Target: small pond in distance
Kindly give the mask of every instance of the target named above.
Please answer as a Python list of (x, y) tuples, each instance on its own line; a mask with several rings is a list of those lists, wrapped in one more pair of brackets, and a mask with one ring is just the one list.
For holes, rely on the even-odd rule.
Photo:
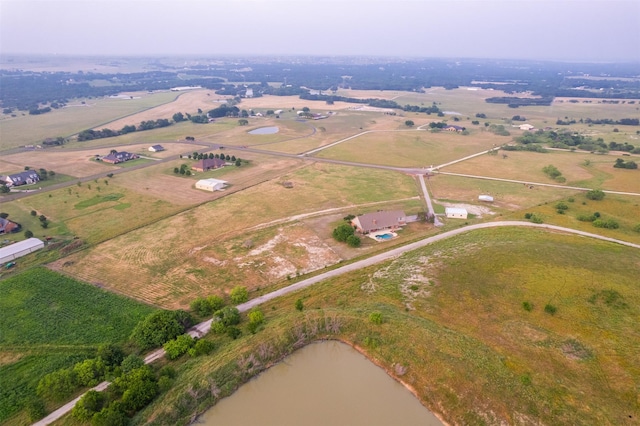
[(402, 385), (387, 375), (385, 371), (374, 364), (347, 344), (334, 341), (325, 341), (311, 344), (297, 351), (283, 361), (242, 386), (231, 396), (222, 400), (201, 416), (197, 423), (209, 426), (218, 425), (303, 425), (307, 426), (320, 425), (380, 426), (399, 425), (442, 426), (441, 422), (430, 412)]
[(258, 135), (274, 134), (279, 132), (279, 128), (274, 126), (275, 127), (263, 127), (252, 130), (248, 132), (249, 134)]

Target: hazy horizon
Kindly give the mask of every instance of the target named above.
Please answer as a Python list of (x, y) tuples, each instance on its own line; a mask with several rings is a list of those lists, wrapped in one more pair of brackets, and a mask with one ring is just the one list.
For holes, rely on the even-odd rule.
[(184, 0), (179, 2), (164, 0), (0, 0), (0, 55), (19, 55), (178, 57), (203, 56), (352, 56), (374, 57), (507, 59), (573, 62), (640, 62), (640, 1), (620, 0), (536, 0), (402, 0), (398, 1), (380, 0), (234, 0), (218, 1)]

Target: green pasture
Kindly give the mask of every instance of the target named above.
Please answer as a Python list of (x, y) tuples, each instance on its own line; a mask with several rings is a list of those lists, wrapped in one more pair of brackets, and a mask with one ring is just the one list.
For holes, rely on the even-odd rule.
[(487, 132), (475, 133), (468, 135), (446, 132), (433, 132), (425, 130), (393, 132), (389, 131), (370, 133), (355, 138), (314, 154), (319, 157), (349, 161), (403, 167), (427, 167), (444, 163), (492, 148), (496, 144), (502, 144), (508, 142), (508, 138), (493, 135)]
[[(299, 346), (320, 338), (338, 338), (352, 344), (402, 382), (412, 387), (423, 404), (452, 424), (510, 424), (525, 418), (532, 423), (625, 425), (638, 415), (637, 401), (640, 370), (633, 361), (640, 346), (634, 321), (639, 314), (640, 291), (636, 286), (637, 250), (581, 237), (528, 229), (502, 228), (465, 234), (401, 256), (397, 259), (337, 277), (301, 291), (277, 299), (260, 306), (266, 317), (264, 328), (254, 335), (245, 329), (238, 340), (212, 335), (207, 337), (219, 345), (215, 355), (177, 363), (178, 374), (174, 387), (157, 399), (136, 418), (138, 422), (159, 425), (187, 424), (192, 412), (217, 402), (207, 390), (212, 382), (221, 390), (220, 399), (232, 392), (236, 387)], [(382, 325), (371, 322), (370, 313), (381, 313)], [(301, 313), (293, 306), (299, 298), (304, 303)], [(187, 390), (198, 395), (197, 401), (185, 397)], [(556, 308), (554, 315), (544, 311), (547, 304)], [(240, 360), (256, 359), (249, 367)], [(530, 311), (523, 309), (523, 302), (529, 302)], [(338, 331), (331, 331), (330, 324), (337, 324)]]
[(17, 117), (2, 115), (0, 121), (0, 126), (2, 137), (0, 144), (1, 150), (32, 144), (41, 144), (45, 138), (55, 138), (59, 136), (67, 137), (83, 130), (100, 126), (105, 123), (172, 101), (176, 98), (176, 94), (172, 92), (162, 92), (164, 93), (145, 94), (139, 99), (126, 100), (105, 98), (85, 99), (73, 99), (66, 108), (55, 109), (48, 113), (40, 115), (30, 115), (25, 112), (17, 112)]
[[(44, 268), (34, 268), (0, 282), (0, 310), (3, 314), (0, 318), (0, 355), (14, 354), (16, 362), (0, 363), (0, 420), (3, 424), (24, 407), (28, 399), (34, 396), (38, 381), (46, 374), (60, 368), (67, 367), (94, 354), (98, 345), (105, 343), (124, 343), (139, 320), (154, 311), (153, 308), (69, 278)], [(24, 419), (16, 419), (12, 424), (23, 424)]]

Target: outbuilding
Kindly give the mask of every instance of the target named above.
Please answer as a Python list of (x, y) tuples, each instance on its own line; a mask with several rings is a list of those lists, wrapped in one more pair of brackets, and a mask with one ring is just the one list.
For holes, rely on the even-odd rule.
[(150, 147), (149, 146), (148, 151), (153, 152), (158, 152), (163, 151), (166, 149), (161, 145), (154, 145)]
[(18, 258), (38, 250), (44, 248), (44, 242), (36, 238), (29, 238), (29, 239), (17, 242), (8, 246), (0, 248), (0, 264), (4, 264), (6, 262), (12, 261)]
[(467, 210), (463, 208), (447, 207), (445, 210), (446, 217), (449, 218), (453, 218), (466, 219), (468, 215), (468, 214)]
[(494, 198), (492, 196), (488, 195), (479, 195), (478, 199), (481, 201), (488, 202), (493, 202), (494, 200)]
[(228, 182), (227, 181), (211, 178), (205, 179), (199, 180), (196, 184), (196, 189), (206, 190), (211, 192), (220, 190), (224, 189)]

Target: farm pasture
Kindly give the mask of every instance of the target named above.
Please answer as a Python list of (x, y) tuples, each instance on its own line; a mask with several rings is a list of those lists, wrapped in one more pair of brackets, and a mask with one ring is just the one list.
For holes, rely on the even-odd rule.
[(137, 99), (115, 99), (107, 97), (91, 99), (74, 99), (65, 108), (55, 109), (48, 113), (39, 115), (29, 115), (25, 112), (18, 112), (16, 117), (0, 115), (0, 126), (2, 137), (0, 144), (0, 150), (33, 144), (41, 144), (46, 138), (67, 137), (89, 128), (96, 127), (102, 128), (116, 117), (124, 117), (152, 107), (172, 101), (177, 95), (172, 92), (151, 93), (136, 93)]
[[(237, 275), (246, 273), (234, 266), (221, 269), (217, 262), (202, 262), (200, 253), (211, 253), (207, 256), (222, 262), (221, 253), (231, 253), (228, 241), (239, 238), (232, 246), (248, 239), (258, 239), (270, 230), (247, 232), (247, 228), (296, 214), (377, 201), (401, 200), (417, 195), (415, 183), (412, 178), (395, 173), (376, 170), (365, 170), (322, 164), (313, 164), (289, 172), (283, 176), (251, 187), (230, 197), (225, 197), (130, 232), (57, 262), (55, 267), (80, 278), (152, 303), (168, 307), (185, 306), (201, 292), (210, 293), (227, 291), (237, 284)], [(308, 241), (313, 241), (313, 247), (289, 251), (283, 243), (281, 257), (302, 270), (306, 269), (304, 258), (317, 250), (329, 253), (321, 241), (327, 236), (317, 235), (309, 228), (291, 228), (291, 232), (300, 229), (307, 229), (303, 233)], [(245, 282), (251, 288), (272, 284), (273, 277), (261, 275), (258, 261), (253, 261), (257, 268)], [(294, 187), (288, 190), (280, 183), (285, 180), (293, 182)], [(261, 261), (266, 262), (270, 253), (264, 252)], [(205, 268), (203, 272), (194, 274), (188, 271)]]
[(496, 144), (502, 144), (507, 142), (509, 138), (494, 135), (488, 132), (479, 132), (468, 135), (446, 132), (433, 132), (425, 130), (405, 130), (401, 132), (376, 132), (363, 135), (317, 153), (317, 157), (376, 164), (381, 164), (402, 167), (427, 167), (451, 161), (492, 148)]

